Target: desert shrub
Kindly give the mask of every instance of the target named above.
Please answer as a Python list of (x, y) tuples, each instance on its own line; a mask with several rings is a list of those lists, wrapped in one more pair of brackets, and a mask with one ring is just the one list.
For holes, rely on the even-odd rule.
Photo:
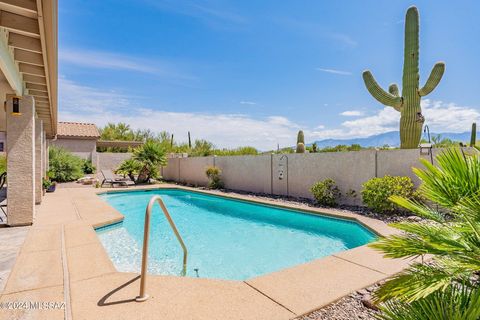
[(218, 167), (213, 166), (207, 167), (205, 173), (209, 180), (209, 188), (216, 189), (222, 188), (223, 187), (223, 183), (221, 179), (221, 171)]
[(310, 189), (310, 191), (318, 204), (326, 206), (337, 206), (337, 200), (341, 194), (333, 179), (325, 179), (314, 184)]
[(87, 159), (83, 160), (83, 166), (82, 164), (83, 173), (87, 174), (91, 174), (95, 173), (96, 169), (96, 167), (92, 164), (91, 160), (85, 160)]
[(62, 182), (74, 181), (83, 176), (83, 160), (79, 157), (74, 155), (66, 150), (62, 148), (51, 146), (49, 149), (49, 175), (51, 179), (55, 181)]
[(363, 184), (362, 195), (363, 201), (366, 206), (379, 213), (385, 213), (394, 212), (400, 208), (388, 198), (392, 196), (398, 196), (409, 199), (415, 198), (419, 197), (415, 191), (414, 185), (411, 179), (405, 176), (390, 176), (388, 175), (380, 178), (372, 178)]

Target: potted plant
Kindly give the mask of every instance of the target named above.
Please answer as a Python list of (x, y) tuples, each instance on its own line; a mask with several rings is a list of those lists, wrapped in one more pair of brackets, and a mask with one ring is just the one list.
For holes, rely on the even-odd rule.
[(50, 193), (50, 192), (54, 192), (56, 188), (56, 182), (52, 181), (51, 180), (47, 178), (43, 178), (43, 183), (42, 181), (43, 186), (43, 190)]

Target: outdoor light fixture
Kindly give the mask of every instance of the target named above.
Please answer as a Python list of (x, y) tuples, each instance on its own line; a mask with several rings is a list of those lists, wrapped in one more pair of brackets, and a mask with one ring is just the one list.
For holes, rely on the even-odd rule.
[(20, 102), (18, 97), (13, 97), (12, 102), (12, 115), (21, 115), (20, 108)]

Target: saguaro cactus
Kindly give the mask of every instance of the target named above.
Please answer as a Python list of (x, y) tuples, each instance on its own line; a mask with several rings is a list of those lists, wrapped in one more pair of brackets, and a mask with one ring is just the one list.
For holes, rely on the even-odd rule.
[(374, 78), (370, 71), (364, 71), (363, 78), (367, 89), (374, 98), (384, 105), (390, 106), (401, 113), (400, 124), (400, 132), (401, 148), (405, 149), (412, 148), (417, 148), (420, 140), (424, 119), (421, 110), (420, 101), (422, 97), (427, 95), (434, 90), (440, 81), (445, 71), (445, 64), (441, 62), (436, 63), (431, 72), (424, 86), (419, 89), (419, 17), (417, 8), (413, 6), (407, 10), (405, 24), (405, 37), (404, 60), (402, 83), (402, 94), (399, 96), (399, 90), (396, 84), (391, 84), (387, 92), (381, 88)]
[(297, 143), (296, 152), (299, 153), (305, 153), (305, 147), (304, 134), (302, 130), (300, 130), (297, 135)]
[(297, 144), (300, 143), (305, 143), (304, 138), (304, 134), (302, 130), (300, 130), (297, 135)]
[(470, 147), (475, 147), (476, 143), (476, 123), (472, 123), (471, 137), (470, 142)]
[(192, 148), (191, 137), (190, 131), (188, 131), (188, 144), (190, 150)]

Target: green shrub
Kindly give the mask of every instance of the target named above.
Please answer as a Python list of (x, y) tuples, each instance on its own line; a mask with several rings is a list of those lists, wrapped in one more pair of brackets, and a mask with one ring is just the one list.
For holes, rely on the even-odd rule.
[(366, 206), (377, 212), (382, 213), (394, 212), (400, 208), (388, 199), (392, 196), (398, 196), (410, 199), (418, 197), (412, 181), (409, 177), (401, 176), (390, 176), (388, 175), (381, 178), (374, 178), (369, 180), (363, 184), (362, 195), (363, 201)]
[(2, 155), (0, 155), (0, 174), (4, 173), (5, 171), (6, 173), (7, 167), (7, 163), (6, 156)]
[(223, 183), (221, 180), (221, 171), (218, 167), (213, 166), (207, 167), (205, 173), (209, 180), (209, 188), (216, 189), (222, 188), (223, 187)]
[(333, 179), (325, 179), (314, 184), (310, 189), (310, 191), (313, 195), (317, 203), (321, 205), (328, 206), (337, 206), (337, 200), (341, 194)]
[(62, 148), (51, 146), (49, 149), (49, 176), (52, 180), (60, 182), (64, 182), (73, 181), (83, 176), (83, 160), (79, 157), (74, 155)]
[(96, 167), (92, 164), (91, 160), (85, 160), (87, 159), (83, 160), (83, 166), (82, 164), (83, 173), (86, 174), (91, 174), (95, 173), (96, 169)]

